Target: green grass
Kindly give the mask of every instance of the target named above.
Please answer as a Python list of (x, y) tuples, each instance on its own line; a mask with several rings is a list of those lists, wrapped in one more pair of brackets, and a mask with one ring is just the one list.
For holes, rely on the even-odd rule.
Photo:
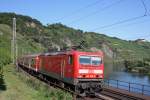
[(13, 68), (13, 66), (5, 66), (4, 69), (4, 78), (3, 76), (5, 87), (6, 85), (6, 90), (2, 91), (1, 90), (0, 96), (0, 100), (35, 100), (36, 98), (36, 96), (38, 92), (29, 87), (15, 76), (14, 72), (15, 72)]
[(6, 90), (1, 90), (0, 93), (0, 100), (71, 100), (72, 98), (71, 94), (65, 92), (59, 89), (54, 88), (52, 87), (48, 87), (45, 83), (41, 82), (40, 81), (36, 79), (32, 79), (28, 76), (22, 73), (18, 73), (15, 69), (13, 65), (8, 65), (4, 67), (4, 75), (3, 80), (4, 78), (4, 84), (6, 88)]
[[(117, 57), (115, 59), (117, 61), (131, 60), (136, 61), (141, 60), (146, 58), (150, 58), (150, 42), (137, 43), (133, 41), (127, 41), (119, 39), (114, 37), (110, 37), (105, 35), (91, 32), (84, 32), (81, 30), (79, 30), (71, 28), (59, 23), (46, 26), (43, 25), (38, 21), (27, 16), (17, 15), (14, 14), (0, 13), (1, 18), (0, 21), (0, 67), (9, 64), (11, 61), (11, 50), (12, 28), (12, 17), (15, 15), (17, 19), (17, 38), (18, 52), (18, 56), (28, 54), (28, 53), (32, 54), (44, 51), (48, 49), (56, 48), (55, 46), (62, 48), (66, 46), (73, 46), (79, 44), (80, 40), (85, 40), (85, 48), (82, 50), (88, 51), (93, 47), (97, 48), (98, 49), (102, 49), (102, 44), (106, 44), (108, 46), (117, 53)], [(22, 76), (23, 75), (18, 75), (13, 72), (15, 74), (9, 77), (13, 78), (12, 79), (16, 77), (16, 76), (20, 76), (18, 78), (15, 82), (5, 75), (6, 79), (5, 79), (8, 86), (10, 90), (3, 93), (2, 97), (6, 100), (14, 100), (12, 96), (16, 97), (15, 95), (21, 94), (21, 92), (24, 96), (24, 92), (20, 87), (19, 91), (17, 85), (15, 86), (17, 80), (18, 80), (19, 84), (18, 86), (25, 83), (25, 84), (30, 87), (29, 90), (30, 92), (25, 94), (29, 94), (31, 93), (30, 97), (23, 96), (30, 100), (31, 99), (42, 100), (48, 98), (48, 100), (49, 100), (49, 96), (55, 95), (54, 96), (54, 97), (58, 97), (57, 99), (62, 98), (60, 99), (64, 98), (62, 96), (66, 94), (62, 91), (58, 92), (52, 89), (52, 90), (56, 92), (49, 92), (46, 87), (41, 87), (41, 86), (39, 82), (39, 86), (26, 77)], [(27, 27), (26, 24), (30, 24), (30, 22), (34, 22), (37, 26), (35, 28), (31, 27)], [(113, 59), (108, 57), (105, 57), (105, 63), (110, 63), (114, 60)], [(49, 38), (37, 38), (40, 36), (45, 36)], [(6, 73), (7, 75), (11, 74), (11, 71), (7, 73), (7, 70)], [(37, 89), (37, 87), (40, 87), (40, 89)], [(48, 92), (41, 92), (43, 91), (48, 91)], [(38, 96), (39, 94), (39, 98), (35, 98)], [(18, 96), (18, 99), (22, 98)], [(28, 36), (32, 36), (33, 37), (28, 37)], [(26, 79), (27, 80), (22, 80), (22, 79)], [(20, 80), (21, 82), (19, 82), (19, 78)], [(21, 83), (23, 81), (24, 83)], [(104, 65), (107, 66), (106, 64)], [(9, 80), (8, 82), (6, 81)]]
[[(4, 87), (0, 87), (1, 92), (0, 95), (0, 100), (64, 100), (68, 99), (68, 100), (72, 99), (71, 95), (59, 89), (52, 88), (49, 88), (38, 80), (33, 80), (20, 73), (19, 73), (14, 70), (14, 66), (5, 66), (5, 65), (9, 64), (11, 61), (11, 43), (12, 29), (8, 25), (0, 24), (0, 70), (3, 65), (4, 67), (4, 75), (3, 79), (0, 79), (0, 85)], [(19, 38), (17, 39), (18, 47), (18, 54), (19, 56), (27, 53), (34, 53), (42, 51), (45, 48), (41, 47), (43, 48), (38, 47), (41, 45), (38, 43), (37, 43), (31, 39), (27, 39), (19, 33), (17, 33), (17, 35)], [(5, 88), (6, 86), (6, 90), (2, 90)]]

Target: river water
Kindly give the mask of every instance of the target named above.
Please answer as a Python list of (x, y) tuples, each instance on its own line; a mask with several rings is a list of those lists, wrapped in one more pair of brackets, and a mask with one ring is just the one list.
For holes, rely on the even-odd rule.
[[(144, 89), (144, 94), (146, 94), (150, 95), (150, 77), (146, 75), (144, 75), (137, 73), (132, 73), (125, 71), (125, 69), (124, 65), (120, 63), (121, 64), (115, 64), (111, 63), (113, 64), (105, 64), (105, 78), (107, 79), (111, 79), (116, 80), (123, 81), (123, 82), (119, 82), (120, 88), (127, 89), (128, 91), (129, 87), (129, 84), (127, 83), (123, 83), (126, 82), (132, 83), (130, 84), (132, 88), (133, 87), (131, 90), (135, 92), (142, 92), (142, 87), (143, 89), (142, 85), (145, 85), (143, 91)], [(111, 85), (116, 87), (117, 81), (110, 81), (110, 83), (112, 83)], [(133, 83), (138, 83), (136, 84), (132, 84)]]

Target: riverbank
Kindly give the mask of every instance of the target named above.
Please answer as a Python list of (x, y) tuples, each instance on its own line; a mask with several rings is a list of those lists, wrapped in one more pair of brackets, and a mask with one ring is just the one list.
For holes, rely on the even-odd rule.
[(129, 72), (139, 73), (149, 75), (150, 77), (150, 59), (143, 59), (141, 60), (125, 60), (124, 63), (126, 70)]
[(63, 91), (59, 89), (56, 89), (52, 87), (48, 88), (44, 83), (39, 81), (40, 80), (33, 80), (21, 73), (18, 73), (15, 69), (13, 65), (8, 65), (4, 67), (3, 66), (4, 70), (2, 77), (0, 79), (0, 100), (71, 100), (72, 98), (70, 94)]

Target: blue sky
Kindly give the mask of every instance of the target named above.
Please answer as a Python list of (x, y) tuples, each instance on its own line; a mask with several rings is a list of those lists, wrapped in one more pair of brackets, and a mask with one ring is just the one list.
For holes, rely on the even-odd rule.
[[(43, 23), (45, 25), (49, 23), (50, 24), (59, 22), (73, 28), (80, 29), (86, 31), (92, 31), (111, 36), (113, 36), (128, 40), (133, 40), (139, 38), (144, 38), (148, 40), (150, 40), (150, 16), (147, 16), (121, 24), (113, 25), (110, 27), (102, 27), (105, 26), (110, 25), (114, 23), (132, 18), (144, 15), (145, 13), (145, 9), (141, 1), (143, 1), (141, 0), (0, 0), (0, 12), (14, 12), (18, 14), (21, 14), (30, 16), (37, 19)], [(144, 1), (147, 9), (147, 15), (150, 15), (150, 0), (143, 0)]]

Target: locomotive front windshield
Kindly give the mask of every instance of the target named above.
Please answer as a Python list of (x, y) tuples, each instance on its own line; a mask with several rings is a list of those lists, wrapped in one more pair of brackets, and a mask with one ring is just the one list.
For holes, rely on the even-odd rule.
[(92, 56), (80, 56), (79, 60), (80, 64), (87, 65), (96, 65), (96, 66), (100, 65), (102, 61), (100, 57)]

